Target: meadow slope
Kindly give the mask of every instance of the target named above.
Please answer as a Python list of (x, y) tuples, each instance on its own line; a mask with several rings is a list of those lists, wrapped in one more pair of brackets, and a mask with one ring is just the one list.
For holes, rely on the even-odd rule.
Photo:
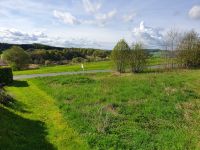
[(51, 77), (30, 79), (26, 81), (16, 81), (13, 86), (7, 87), (8, 92), (14, 96), (16, 102), (13, 107), (6, 108), (0, 105), (1, 114), (0, 118), (5, 120), (0, 129), (1, 137), (0, 145), (5, 146), (9, 144), (10, 148), (25, 149), (29, 147), (33, 149), (103, 149), (173, 149), (200, 149), (200, 128), (199, 130), (200, 122), (200, 70), (182, 70), (182, 71), (161, 73), (137, 74), (138, 75), (128, 74), (105, 73), (82, 75), (78, 75)]

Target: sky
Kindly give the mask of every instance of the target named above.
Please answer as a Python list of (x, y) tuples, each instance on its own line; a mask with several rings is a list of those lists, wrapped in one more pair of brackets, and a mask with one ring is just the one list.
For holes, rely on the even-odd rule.
[(137, 42), (142, 42), (148, 48), (162, 48), (163, 39), (166, 34), (172, 27), (184, 32), (193, 29), (200, 33), (200, 0), (119, 0), (0, 0), (0, 42), (15, 43), (22, 44), (37, 43), (46, 44), (54, 46), (71, 47), (96, 48), (105, 49), (112, 49), (120, 39), (125, 39), (130, 44)]

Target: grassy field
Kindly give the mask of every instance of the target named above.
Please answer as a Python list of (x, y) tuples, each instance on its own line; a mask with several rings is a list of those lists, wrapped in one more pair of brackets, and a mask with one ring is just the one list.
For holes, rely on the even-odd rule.
[(149, 65), (154, 66), (154, 65), (158, 65), (167, 64), (167, 62), (165, 58), (157, 57), (153, 57), (148, 60)]
[(3, 148), (9, 145), (8, 149), (16, 148), (17, 149), (53, 149), (57, 148), (62, 150), (69, 149), (143, 149), (168, 149), (172, 150), (183, 149), (200, 149), (200, 87), (200, 70), (187, 71), (160, 73), (139, 74), (135, 75), (129, 74), (124, 75), (105, 73), (85, 75), (77, 75), (31, 79), (27, 81), (19, 81), (7, 89), (16, 99), (15, 107), (7, 108), (0, 106), (1, 115), (0, 119), (0, 144)]
[[(53, 73), (63, 72), (76, 71), (82, 71), (81, 64), (75, 64), (73, 65), (63, 65), (44, 67), (44, 66), (39, 68), (39, 69), (30, 70), (18, 71), (13, 71), (14, 75), (23, 75), (36, 74)], [(95, 62), (87, 63), (84, 64), (85, 68), (85, 70), (106, 70), (113, 69), (113, 63), (110, 61), (103, 61), (99, 62)], [(165, 63), (165, 60), (162, 58), (152, 58), (148, 60), (149, 65), (160, 65)]]

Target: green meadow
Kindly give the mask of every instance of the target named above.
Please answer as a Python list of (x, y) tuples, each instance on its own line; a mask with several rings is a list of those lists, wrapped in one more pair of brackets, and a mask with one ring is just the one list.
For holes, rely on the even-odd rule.
[(14, 98), (14, 103), (10, 106), (0, 106), (0, 144), (2, 149), (57, 149), (61, 150), (76, 149), (100, 149), (104, 150), (113, 149), (138, 149), (151, 150), (153, 149), (166, 150), (200, 149), (200, 100), (200, 70), (181, 70), (177, 71), (162, 73), (121, 74), (115, 73), (104, 73), (80, 75), (75, 75), (51, 77), (30, 79), (25, 81), (15, 81), (13, 85), (5, 88)]

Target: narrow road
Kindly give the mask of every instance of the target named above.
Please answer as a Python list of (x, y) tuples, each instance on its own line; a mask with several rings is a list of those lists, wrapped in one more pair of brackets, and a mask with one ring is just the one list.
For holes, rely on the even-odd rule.
[(23, 79), (27, 79), (39, 77), (48, 77), (53, 76), (68, 75), (82, 74), (95, 73), (103, 73), (112, 72), (112, 70), (92, 70), (88, 71), (83, 71), (69, 72), (65, 72), (53, 73), (43, 74), (39, 74), (23, 75), (18, 75), (14, 76), (14, 80)]

